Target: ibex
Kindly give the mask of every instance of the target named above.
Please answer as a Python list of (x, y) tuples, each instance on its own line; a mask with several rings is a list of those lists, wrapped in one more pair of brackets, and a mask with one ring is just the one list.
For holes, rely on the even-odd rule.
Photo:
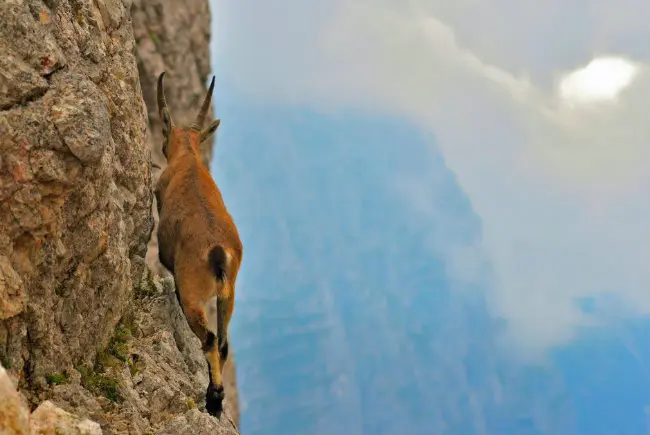
[(235, 284), (244, 251), (236, 226), (224, 203), (221, 193), (201, 159), (200, 144), (213, 134), (221, 122), (218, 118), (202, 131), (202, 125), (209, 107), (214, 87), (214, 76), (195, 122), (189, 126), (178, 126), (173, 123), (166, 101), (163, 85), (164, 72), (158, 76), (157, 91), (158, 110), (162, 123), (163, 142), (162, 151), (168, 162), (156, 184), (155, 193), (159, 215), (158, 238), (160, 262), (173, 274), (176, 287), (176, 294), (189, 325), (195, 335), (200, 339), (208, 365), (210, 381), (206, 393), (206, 409), (211, 415), (219, 416), (222, 410), (224, 391), (222, 380), (223, 367), (228, 356), (229, 342), (227, 331), (234, 307)]

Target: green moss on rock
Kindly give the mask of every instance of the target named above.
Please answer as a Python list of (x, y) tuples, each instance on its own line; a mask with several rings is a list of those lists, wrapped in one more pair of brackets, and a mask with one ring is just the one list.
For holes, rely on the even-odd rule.
[(50, 385), (58, 385), (63, 384), (68, 382), (68, 375), (66, 371), (61, 372), (53, 373), (52, 373), (45, 376), (46, 382)]
[(95, 372), (92, 368), (83, 366), (77, 368), (81, 375), (81, 383), (83, 387), (95, 394), (100, 395), (114, 402), (122, 401), (122, 397), (119, 393), (119, 384), (117, 380), (105, 374)]

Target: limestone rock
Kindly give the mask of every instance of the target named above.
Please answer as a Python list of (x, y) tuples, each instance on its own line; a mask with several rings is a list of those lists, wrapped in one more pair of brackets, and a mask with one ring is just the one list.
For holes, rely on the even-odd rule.
[(8, 258), (0, 255), (0, 321), (16, 315), (23, 311), (26, 303), (26, 297), (21, 279), (13, 268)]
[[(159, 433), (161, 435), (183, 435), (187, 434), (204, 435), (235, 435), (239, 432), (237, 432), (233, 422), (222, 423), (221, 421), (218, 422), (195, 409), (187, 412), (183, 415), (175, 418), (162, 428)], [(226, 418), (222, 416), (222, 421)]]
[[(44, 94), (48, 87), (47, 80), (41, 76), (38, 72), (33, 69), (19, 56), (11, 49), (5, 46), (0, 46), (0, 58), (5, 59), (2, 69), (0, 69), (0, 109), (8, 108), (19, 102), (35, 98), (36, 96)], [(11, 79), (14, 77), (21, 77), (22, 81), (15, 81)]]
[(88, 419), (82, 419), (67, 412), (58, 407), (48, 400), (42, 403), (32, 414), (30, 420), (30, 435), (102, 435), (102, 431), (100, 425)]
[(0, 401), (0, 435), (29, 435), (29, 413), (26, 407), (23, 403), (20, 397), (20, 393), (16, 389), (3, 366), (0, 363), (0, 398), (3, 398)]
[(14, 386), (4, 367), (0, 364), (0, 413), (0, 434), (5, 435), (86, 435), (102, 435), (101, 425), (85, 418), (80, 418), (63, 410), (50, 401), (45, 401), (30, 415), (26, 403)]
[(11, 67), (2, 69), (0, 87), (0, 277), (2, 283), (0, 311), (0, 348), (16, 373), (28, 373), (30, 377), (20, 380), (22, 388), (34, 393), (45, 385), (45, 375), (93, 359), (97, 350), (107, 343), (131, 296), (134, 278), (142, 275), (147, 242), (153, 223), (149, 210), (152, 203), (149, 151), (146, 134), (146, 112), (140, 90), (130, 15), (121, 2), (111, 2), (111, 19), (106, 24), (95, 0), (12, 0), (0, 2), (0, 53), (10, 53)]
[(72, 154), (84, 163), (99, 163), (105, 150), (109, 148), (111, 135), (108, 108), (108, 102), (106, 98), (94, 83), (82, 75), (70, 74), (60, 80), (57, 87), (61, 95), (56, 104), (53, 105), (51, 114), (56, 130)]

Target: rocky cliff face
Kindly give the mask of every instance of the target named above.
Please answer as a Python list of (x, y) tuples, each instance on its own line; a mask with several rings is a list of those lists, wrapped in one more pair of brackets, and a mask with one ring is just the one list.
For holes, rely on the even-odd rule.
[(2, 170), (0, 176), (0, 258), (3, 287), (0, 341), (3, 345), (3, 360), (20, 378), (24, 387), (44, 387), (46, 375), (63, 367), (92, 362), (98, 350), (108, 342), (131, 296), (133, 285), (143, 275), (146, 244), (152, 226), (149, 152), (146, 146), (146, 114), (133, 55), (134, 45), (128, 9), (122, 2), (42, 1), (12, 1), (0, 2), (0, 50), (3, 60), (0, 87), (0, 145)]
[(173, 285), (163, 272), (151, 274), (145, 265), (145, 258), (155, 267), (155, 239), (147, 246), (153, 228), (151, 150), (160, 143), (152, 82), (163, 68), (170, 72), (168, 99), (178, 121), (192, 118), (204, 93), (209, 67), (209, 12), (206, 0), (185, 0), (182, 6), (171, 0), (0, 0), (0, 231), (0, 362), (31, 408), (48, 399), (62, 410), (99, 423), (104, 433), (237, 433), (229, 415), (237, 416), (234, 370), (230, 367), (226, 414), (219, 421), (200, 411), (208, 372), (197, 340), (190, 332), (173, 295)]

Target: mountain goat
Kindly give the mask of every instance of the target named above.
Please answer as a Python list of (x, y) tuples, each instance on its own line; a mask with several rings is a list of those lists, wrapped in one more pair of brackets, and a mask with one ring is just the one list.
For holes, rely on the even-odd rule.
[(173, 274), (178, 299), (191, 330), (200, 339), (208, 365), (210, 381), (206, 393), (206, 410), (212, 415), (219, 416), (223, 408), (224, 390), (222, 379), (223, 367), (228, 357), (229, 342), (227, 330), (234, 309), (235, 283), (242, 259), (243, 247), (235, 224), (224, 203), (221, 193), (201, 159), (200, 144), (215, 132), (220, 123), (219, 119), (214, 120), (207, 128), (202, 128), (211, 100), (214, 84), (214, 76), (195, 122), (188, 126), (176, 126), (172, 120), (165, 96), (163, 82), (165, 71), (158, 76), (157, 89), (158, 110), (162, 123), (163, 140), (162, 151), (168, 162), (156, 183), (155, 194), (159, 216), (159, 223), (157, 232), (160, 262)]

